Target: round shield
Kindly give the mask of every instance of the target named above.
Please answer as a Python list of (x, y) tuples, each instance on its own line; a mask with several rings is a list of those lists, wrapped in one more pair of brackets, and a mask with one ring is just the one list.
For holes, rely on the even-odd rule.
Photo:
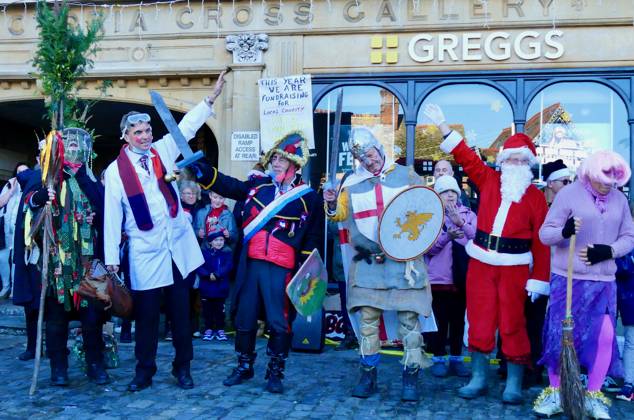
[(441, 231), (444, 221), (444, 213), (442, 201), (437, 193), (432, 189), (422, 186), (413, 186), (401, 192), (392, 199), (385, 208), (379, 221), (378, 240), (383, 251), (389, 258), (399, 261), (405, 261), (415, 259), (427, 251), (434, 243)]

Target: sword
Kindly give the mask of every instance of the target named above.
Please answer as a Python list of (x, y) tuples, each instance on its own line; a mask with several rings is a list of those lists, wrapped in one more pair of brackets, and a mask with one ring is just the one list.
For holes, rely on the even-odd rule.
[[(152, 102), (158, 114), (174, 140), (183, 157), (182, 161), (176, 162), (176, 167), (179, 169), (186, 167), (204, 157), (202, 151), (193, 152), (184, 136), (180, 130), (173, 116), (159, 93), (151, 89), (150, 94)], [(165, 177), (166, 181), (170, 182), (176, 178), (173, 173)]]
[(331, 189), (335, 188), (337, 183), (336, 181), (339, 153), (342, 111), (343, 89), (340, 89), (337, 100), (333, 133), (333, 141), (331, 145), (329, 165), (329, 172), (327, 180), (327, 185), (324, 185), (324, 189), (327, 189), (328, 183)]

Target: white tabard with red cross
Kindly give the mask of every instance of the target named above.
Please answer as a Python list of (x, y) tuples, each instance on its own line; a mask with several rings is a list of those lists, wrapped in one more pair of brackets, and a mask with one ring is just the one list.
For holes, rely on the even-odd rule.
[(377, 183), (374, 188), (366, 192), (360, 193), (351, 193), (351, 201), (353, 212), (353, 219), (359, 231), (366, 237), (372, 241), (378, 243), (378, 231), (379, 219), (382, 214), (385, 207), (397, 194), (409, 187), (409, 185), (393, 188)]

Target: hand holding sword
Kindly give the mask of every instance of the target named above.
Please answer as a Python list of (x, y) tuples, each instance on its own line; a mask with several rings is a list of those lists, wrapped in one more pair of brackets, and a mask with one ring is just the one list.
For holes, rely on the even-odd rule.
[(338, 193), (336, 189), (337, 185), (337, 178), (336, 180), (338, 161), (339, 149), (341, 125), (342, 103), (343, 99), (343, 89), (340, 89), (337, 98), (335, 117), (333, 132), (333, 140), (330, 147), (330, 156), (327, 181), (323, 187), (323, 198), (327, 205), (329, 210), (333, 211), (336, 209)]
[[(155, 91), (150, 91), (152, 102), (156, 110), (175, 142), (183, 157), (182, 160), (176, 163), (177, 169), (171, 173), (164, 176), (165, 182), (171, 182), (175, 180), (182, 169), (190, 165), (204, 157), (202, 151), (193, 152), (190, 147), (188, 141), (181, 132), (172, 114), (159, 93)], [(215, 84), (214, 89), (210, 95), (205, 98), (205, 102), (209, 107), (213, 104), (222, 91), (225, 84), (224, 76), (230, 69), (221, 72)]]

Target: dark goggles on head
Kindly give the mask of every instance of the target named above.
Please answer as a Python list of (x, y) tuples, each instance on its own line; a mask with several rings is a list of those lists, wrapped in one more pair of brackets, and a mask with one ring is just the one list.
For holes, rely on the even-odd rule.
[(142, 123), (149, 123), (151, 120), (150, 115), (146, 113), (140, 113), (136, 114), (129, 115), (126, 119), (125, 126), (123, 130), (122, 129), (121, 139), (123, 139), (126, 132), (128, 128), (137, 124)]

